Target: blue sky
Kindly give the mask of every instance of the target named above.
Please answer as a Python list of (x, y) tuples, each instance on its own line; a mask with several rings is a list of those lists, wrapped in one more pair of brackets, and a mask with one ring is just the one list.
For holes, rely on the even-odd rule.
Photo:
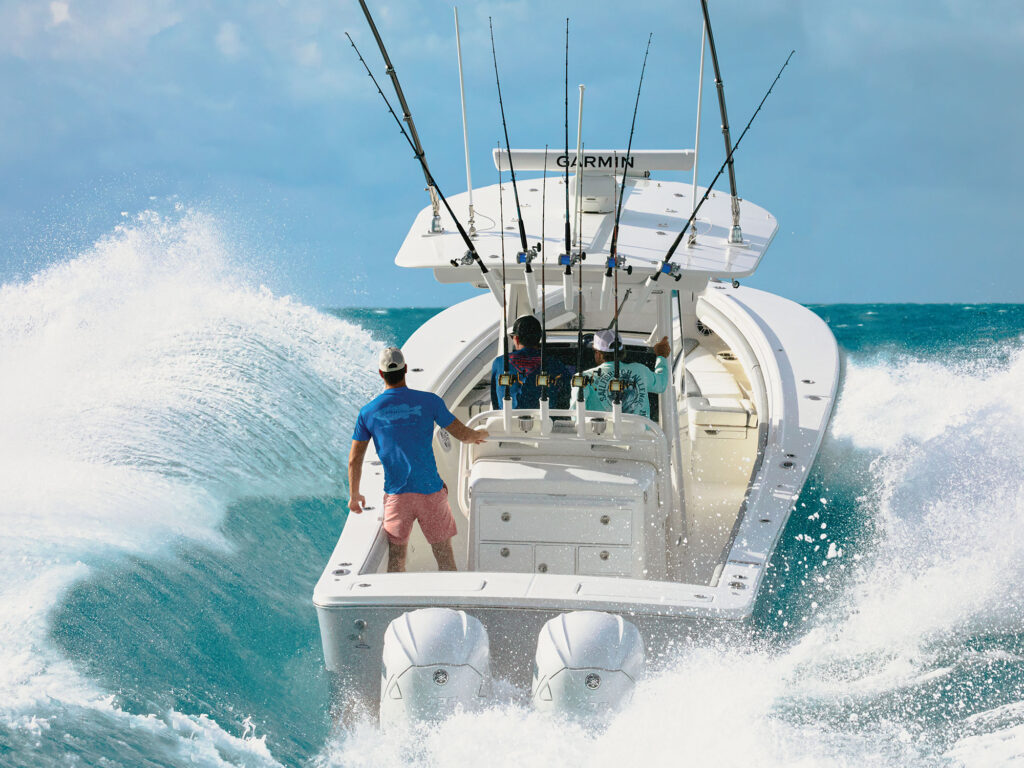
[[(215, 216), (238, 256), (258, 264), (271, 287), (319, 306), (444, 305), (470, 294), (393, 265), (393, 255), (426, 198), (419, 169), (343, 36), (349, 30), (379, 75), (383, 68), (355, 0), (264, 0), (210, 3), (197, 0), (0, 0), (0, 281), (24, 279), (46, 264), (79, 251), (131, 213), (179, 202)], [(747, 282), (805, 302), (1024, 301), (1024, 264), (1019, 235), (1024, 131), (1024, 4), (1017, 0), (861, 0), (855, 3), (820, 0), (712, 0), (711, 9), (733, 130), (739, 132), (790, 49), (798, 52), (736, 157), (739, 193), (775, 213), (781, 230), (758, 273)], [(562, 140), (563, 19), (572, 17), (570, 84), (587, 83), (583, 138), (589, 146), (625, 146), (646, 34), (655, 32), (633, 146), (643, 148), (692, 147), (701, 18), (697, 0), (621, 3), (512, 1), (460, 5), (475, 184), (496, 181), (489, 151), (501, 135), (486, 21), (493, 16), (512, 146), (535, 147)], [(465, 184), (451, 5), (428, 0), (370, 1), (406, 91), (435, 176), (446, 192), (460, 192)], [(707, 82), (701, 169), (706, 183), (724, 156), (710, 77)]]

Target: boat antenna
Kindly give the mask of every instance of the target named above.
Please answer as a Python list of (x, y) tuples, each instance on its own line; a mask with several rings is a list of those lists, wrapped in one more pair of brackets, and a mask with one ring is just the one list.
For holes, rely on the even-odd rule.
[[(501, 246), (501, 269), (502, 309), (503, 355), (503, 375), (499, 381), (505, 388), (503, 400), (507, 403), (511, 398), (510, 392), (511, 378), (509, 372), (509, 347), (507, 302), (505, 240), (504, 231), (502, 174), (500, 161), (498, 165), (499, 191), (499, 219)], [(497, 146), (500, 152), (500, 141)]]
[(565, 249), (559, 258), (559, 263), (564, 266), (563, 281), (563, 301), (565, 308), (571, 311), (572, 305), (571, 279), (572, 273), (571, 242), (571, 224), (569, 190), (569, 158), (568, 105), (569, 20), (567, 16), (566, 23), (565, 69), (565, 147), (564, 158), (565, 176), (564, 180), (565, 190), (565, 224), (564, 228), (565, 242)]
[(439, 192), (427, 166), (423, 149), (412, 118), (411, 112), (405, 98), (398, 79), (396, 71), (391, 62), (388, 54), (367, 6), (364, 0), (359, 0), (363, 12), (374, 36), (386, 65), (386, 72), (390, 77), (401, 107), (403, 111), (403, 118), (408, 125), (414, 150), (421, 161), (429, 195), (431, 200), (432, 212), (431, 232), (436, 234), (443, 232), (439, 211), (438, 202)]
[[(451, 260), (453, 266), (474, 263), (478, 265), (486, 283), (496, 298), (498, 289), (495, 277), (489, 271), (479, 255), (471, 239), (433, 178), (429, 170), (423, 150), (417, 146), (406, 130), (401, 119), (397, 115), (350, 35), (346, 31), (346, 35), (390, 113), (397, 123), (401, 133), (414, 152), (431, 187), (435, 191), (454, 223), (468, 250), (461, 261)], [(397, 87), (397, 78), (392, 68), (390, 73)], [(412, 127), (411, 115), (408, 120), (411, 129)], [(360, 0), (365, 11), (365, 4)]]
[(748, 131), (796, 50), (792, 50), (782, 66), (730, 152), (709, 185), (680, 232), (676, 237), (655, 273), (647, 279), (644, 290), (641, 294), (643, 303), (649, 295), (654, 283), (663, 273), (672, 275), (675, 279), (679, 281), (678, 267), (674, 268), (670, 261), (688, 229), (696, 218), (697, 214), (702, 206), (710, 196), (715, 184), (727, 167)]
[(650, 45), (654, 33), (650, 33), (645, 53), (634, 109), (619, 193), (607, 267), (606, 276), (614, 275), (614, 340), (613, 345), (614, 367), (614, 379), (619, 382), (614, 395), (614, 403), (621, 403), (621, 384), (619, 380), (621, 355), (619, 337), (619, 312), (618, 291), (620, 260), (617, 254), (617, 243), (624, 196), (624, 191), (628, 169), (630, 165), (632, 140), (634, 136), (636, 117)]
[(548, 381), (545, 364), (546, 343), (547, 339), (546, 316), (546, 282), (545, 259), (546, 187), (546, 177), (548, 153), (548, 147), (546, 143), (544, 154), (542, 192), (542, 220), (541, 224), (542, 234), (540, 245), (541, 269), (541, 319), (542, 331), (540, 351), (540, 363), (539, 376), (541, 384), (540, 401), (547, 401), (547, 385)]
[(742, 243), (743, 239), (740, 224), (740, 209), (735, 177), (730, 131), (724, 92), (724, 85), (722, 80), (711, 26), (707, 0), (701, 0), (702, 11), (704, 18), (704, 28), (706, 32), (708, 45), (712, 60), (722, 125), (722, 131), (726, 153), (731, 195), (732, 226), (729, 234), (728, 242), (734, 244)]
[(472, 196), (473, 192), (471, 178), (470, 158), (468, 142), (468, 134), (462, 60), (459, 22), (457, 5), (454, 9), (457, 55), (459, 74), (461, 109), (466, 165), (466, 171), (468, 198), (468, 217), (469, 233), (471, 237), (476, 235), (475, 220), (475, 214)]

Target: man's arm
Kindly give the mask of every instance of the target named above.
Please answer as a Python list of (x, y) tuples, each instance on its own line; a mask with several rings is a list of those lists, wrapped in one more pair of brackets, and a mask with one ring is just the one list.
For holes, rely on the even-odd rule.
[(492, 362), (492, 366), (490, 380), (490, 391), (492, 410), (499, 410), (499, 405), (496, 381), (497, 380), (496, 361)]
[(359, 493), (360, 487), (362, 466), (369, 441), (352, 440), (348, 465), (348, 477), (350, 493), (349, 510), (357, 514), (362, 513), (366, 498)]
[(484, 442), (488, 438), (489, 434), (485, 429), (477, 430), (469, 428), (458, 419), (456, 417), (445, 429), (455, 438), (464, 443), (471, 443), (476, 444)]
[(648, 386), (649, 391), (657, 393), (665, 392), (669, 379), (668, 357), (671, 353), (671, 349), (668, 338), (669, 337), (665, 336), (653, 346), (654, 353), (658, 356), (651, 380)]

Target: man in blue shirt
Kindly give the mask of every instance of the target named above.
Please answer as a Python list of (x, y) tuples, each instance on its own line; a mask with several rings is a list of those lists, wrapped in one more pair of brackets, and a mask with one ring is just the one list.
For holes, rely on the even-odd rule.
[[(670, 345), (666, 335), (652, 347), (657, 359), (653, 373), (643, 362), (620, 362), (619, 378), (624, 384), (621, 401), (623, 413), (635, 414), (650, 418), (650, 408), (648, 394), (664, 392), (669, 380), (667, 358), (670, 353)], [(587, 410), (611, 411), (614, 395), (610, 390), (610, 383), (614, 376), (614, 350), (622, 346), (621, 338), (612, 330), (603, 330), (595, 333), (593, 345), (595, 360), (599, 365), (584, 372), (587, 383), (585, 387), (585, 406)], [(573, 399), (577, 396), (574, 388)]]
[[(523, 315), (515, 321), (512, 331), (513, 348), (509, 353), (508, 369), (512, 380), (508, 388), (497, 383), (504, 370), (504, 355), (499, 355), (492, 363), (490, 386), (492, 409), (501, 409), (507, 388), (511, 401), (511, 407), (525, 409), (539, 408), (541, 388), (537, 384), (537, 375), (540, 371), (541, 356), (539, 347), (542, 335), (541, 323), (532, 315)], [(569, 385), (571, 374), (559, 359), (548, 356), (544, 361), (549, 379), (547, 392), (552, 408), (567, 408)]]
[(457, 531), (448, 501), (447, 489), (438, 472), (432, 448), (433, 427), (435, 423), (461, 442), (480, 443), (488, 437), (486, 430), (470, 430), (449, 411), (441, 398), (432, 393), (407, 388), (405, 380), (407, 368), (402, 351), (390, 346), (382, 351), (379, 360), (379, 372), (387, 387), (384, 392), (360, 410), (353, 432), (348, 471), (350, 492), (349, 510), (357, 514), (362, 513), (366, 500), (359, 492), (363, 460), (371, 437), (385, 473), (383, 526), (389, 541), (388, 572), (404, 571), (408, 543), (414, 522), (418, 521), (437, 561), (439, 570), (456, 570), (451, 540)]

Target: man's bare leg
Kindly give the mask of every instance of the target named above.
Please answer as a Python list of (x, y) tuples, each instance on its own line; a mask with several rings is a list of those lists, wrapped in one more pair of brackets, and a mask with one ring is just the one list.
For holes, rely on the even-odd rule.
[(431, 545), (434, 556), (437, 562), (439, 571), (457, 571), (453, 550), (451, 543), (451, 538), (442, 542)]
[(401, 572), (405, 571), (407, 548), (408, 544), (396, 544), (389, 541), (388, 560), (388, 572)]

